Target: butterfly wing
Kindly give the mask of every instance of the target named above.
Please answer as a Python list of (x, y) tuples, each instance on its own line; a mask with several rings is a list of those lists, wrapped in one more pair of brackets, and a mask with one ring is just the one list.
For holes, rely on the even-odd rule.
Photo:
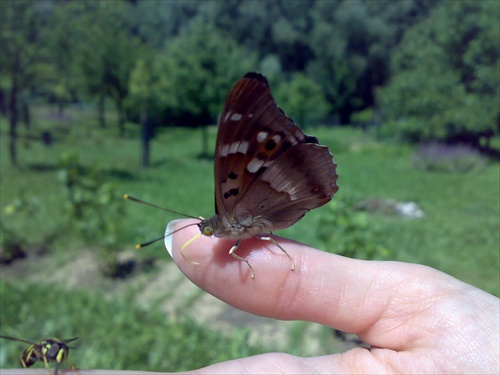
[(248, 220), (259, 222), (263, 220), (269, 221), (268, 231), (283, 229), (289, 227), (299, 220), (310, 210), (321, 206), (329, 202), (338, 189), (336, 182), (338, 177), (335, 170), (337, 165), (332, 162), (332, 157), (327, 147), (312, 143), (304, 143), (292, 147), (274, 161), (268, 169), (261, 175), (259, 179), (248, 188), (235, 210), (234, 216), (238, 222), (244, 223)]
[(235, 84), (226, 101), (219, 125), (215, 158), (215, 187), (216, 209), (223, 224), (227, 226), (234, 222), (250, 226), (257, 220), (264, 222), (259, 228), (267, 230), (286, 228), (296, 222), (309, 210), (322, 205), (329, 201), (338, 188), (336, 182), (335, 164), (327, 148), (319, 145), (317, 139), (306, 135), (283, 112), (276, 104), (273, 98), (266, 78), (258, 73), (248, 73)]

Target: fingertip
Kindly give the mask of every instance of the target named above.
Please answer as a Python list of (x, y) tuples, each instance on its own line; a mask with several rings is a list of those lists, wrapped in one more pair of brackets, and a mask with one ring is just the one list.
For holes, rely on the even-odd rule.
[(181, 219), (177, 219), (172, 221), (167, 224), (165, 231), (164, 244), (167, 251), (171, 257), (173, 259), (174, 259), (173, 252), (173, 231), (174, 233), (176, 223), (177, 223), (182, 220)]
[[(186, 246), (186, 241), (185, 236), (190, 234), (193, 229), (192, 227), (196, 226), (196, 222), (193, 223), (191, 219), (178, 219), (172, 221), (168, 223), (165, 230), (164, 243), (166, 249), (169, 254), (177, 264), (178, 256), (179, 243), (184, 243), (183, 247)], [(186, 225), (179, 225), (180, 222), (185, 223), (190, 223)]]

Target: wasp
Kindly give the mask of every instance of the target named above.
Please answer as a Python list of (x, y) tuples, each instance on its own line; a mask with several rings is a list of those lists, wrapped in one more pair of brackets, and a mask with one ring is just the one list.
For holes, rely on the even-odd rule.
[(37, 362), (39, 361), (43, 362), (46, 368), (50, 371), (49, 362), (56, 362), (54, 375), (57, 375), (60, 366), (68, 357), (70, 347), (67, 344), (78, 339), (78, 337), (62, 340), (55, 338), (44, 339), (37, 343), (26, 340), (13, 337), (0, 335), (0, 338), (31, 344), (28, 348), (23, 351), (20, 361), (21, 365), (25, 368), (29, 368)]

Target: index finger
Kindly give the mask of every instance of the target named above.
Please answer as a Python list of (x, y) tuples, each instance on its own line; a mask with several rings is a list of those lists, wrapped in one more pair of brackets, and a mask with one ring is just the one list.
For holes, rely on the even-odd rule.
[[(257, 315), (284, 320), (305, 320), (319, 323), (347, 332), (357, 333), (366, 341), (374, 345), (399, 349), (409, 341), (418, 339), (412, 329), (402, 331), (398, 329), (416, 314), (420, 314), (418, 324), (413, 324), (414, 330), (426, 331), (416, 326), (433, 321), (432, 311), (424, 312), (419, 304), (423, 294), (435, 295), (435, 279), (450, 277), (427, 267), (396, 262), (380, 262), (356, 260), (324, 252), (284, 238), (274, 237), (295, 261), (296, 269), (291, 271), (289, 258), (272, 243), (253, 238), (242, 241), (237, 250), (238, 255), (247, 259), (255, 270), (255, 279), (251, 278), (248, 266), (230, 255), (229, 250), (236, 241), (202, 236), (185, 248), (184, 252), (187, 260), (182, 257), (179, 248), (199, 232), (195, 225), (173, 234), (167, 247), (171, 247), (174, 260), (183, 273), (198, 286), (234, 307)], [(176, 229), (189, 223), (184, 221), (172, 224)]]

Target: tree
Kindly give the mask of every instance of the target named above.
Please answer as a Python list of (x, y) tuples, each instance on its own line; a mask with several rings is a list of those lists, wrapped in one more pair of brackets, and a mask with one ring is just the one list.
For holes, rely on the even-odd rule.
[(284, 82), (279, 86), (275, 96), (280, 107), (293, 119), (303, 128), (319, 121), (323, 120), (329, 111), (329, 106), (321, 90), (321, 87), (303, 73), (295, 73), (289, 82)]
[[(94, 2), (76, 3), (81, 10), (81, 16), (74, 22), (83, 32), (83, 39), (79, 42), (79, 46), (77, 51), (79, 68), (82, 73), (87, 93), (92, 97), (97, 97), (102, 105), (106, 96), (114, 101), (118, 114), (118, 124), (120, 136), (124, 136), (125, 112), (124, 102), (128, 95), (130, 75), (138, 57), (141, 53), (141, 45), (138, 39), (132, 34), (130, 18), (131, 6), (127, 1), (117, 1)], [(103, 106), (101, 110), (100, 118), (103, 122)]]
[[(27, 115), (29, 112), (28, 103), (30, 91), (33, 87), (43, 84), (43, 65), (48, 59), (47, 51), (43, 42), (41, 30), (46, 23), (50, 13), (44, 8), (43, 3), (23, 0), (7, 0), (2, 3), (0, 14), (0, 74), (2, 78), (1, 86), (8, 91), (9, 135), (9, 152), (11, 164), (16, 167), (18, 163), (17, 152), (17, 129), (20, 113), (20, 107), (24, 106), (23, 110)], [(21, 97), (24, 102), (21, 104)]]
[(142, 128), (142, 135), (141, 160), (140, 164), (142, 168), (149, 168), (150, 160), (150, 141), (153, 135), (153, 122), (159, 119), (164, 109), (161, 98), (168, 93), (162, 92), (164, 86), (162, 81), (161, 70), (159, 63), (159, 59), (155, 59), (150, 55), (145, 55), (137, 61), (136, 65), (131, 74), (129, 85), (129, 96), (125, 104), (130, 109), (134, 109), (139, 112), (139, 118)]
[[(195, 19), (180, 35), (167, 41), (164, 51), (139, 61), (135, 67), (130, 84), (130, 97), (127, 103), (129, 108), (140, 108), (141, 118), (149, 118), (149, 121), (168, 122), (191, 127), (202, 126), (202, 151), (201, 155), (205, 157), (209, 155), (206, 126), (215, 123), (217, 115), (221, 111), (227, 94), (232, 84), (255, 66), (256, 62), (254, 55), (241, 48), (229, 37), (219, 32), (212, 26)], [(147, 146), (147, 140), (143, 138), (143, 148)], [(143, 166), (148, 164), (143, 158)]]
[(397, 127), (393, 130), (400, 131), (416, 140), (426, 140), (430, 139), (467, 142), (480, 148), (481, 138), (489, 138), (495, 134), (499, 134), (500, 112), (500, 98), (499, 94), (500, 78), (498, 69), (500, 49), (500, 8), (495, 1), (461, 1), (443, 3), (431, 13), (429, 17), (405, 33), (404, 37), (392, 61), (393, 76), (388, 87), (380, 91), (379, 97), (387, 118), (400, 121), (387, 123)]
[(334, 113), (338, 113), (341, 124), (349, 124), (352, 113), (375, 105), (375, 91), (387, 81), (389, 74), (390, 54), (403, 30), (425, 15), (425, 11), (438, 2), (422, 2), (415, 0), (394, 2), (363, 0), (341, 1), (316, 1), (310, 12), (314, 21), (309, 40), (315, 56), (307, 66), (307, 72), (321, 87)]
[(45, 74), (47, 83), (45, 88), (46, 92), (44, 94), (48, 97), (49, 101), (56, 103), (60, 114), (63, 112), (64, 108), (68, 103), (78, 101), (83, 95), (83, 89), (85, 81), (77, 64), (78, 60), (78, 53), (79, 43), (84, 39), (84, 32), (75, 21), (81, 14), (82, 8), (78, 2), (61, 2), (55, 4), (49, 26), (45, 32), (47, 43), (47, 47), (51, 57), (50, 65), (48, 65)]

